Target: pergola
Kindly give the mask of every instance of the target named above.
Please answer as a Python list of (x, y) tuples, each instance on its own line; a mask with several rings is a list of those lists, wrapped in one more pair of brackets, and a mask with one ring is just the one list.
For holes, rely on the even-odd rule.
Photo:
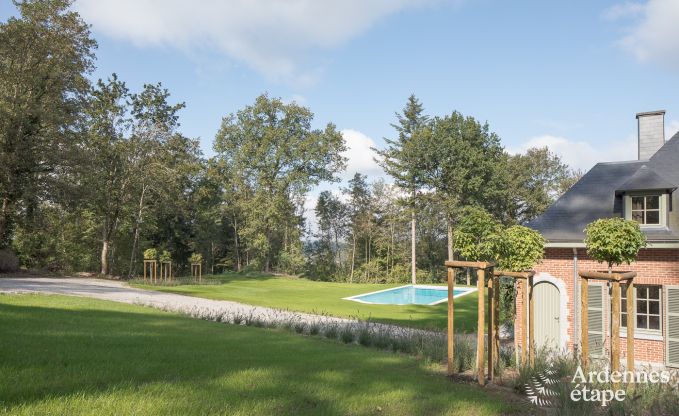
[(589, 330), (588, 313), (588, 280), (602, 280), (612, 283), (611, 310), (611, 371), (619, 371), (620, 365), (620, 326), (621, 282), (627, 282), (626, 292), (627, 332), (627, 371), (634, 371), (634, 333), (635, 311), (634, 288), (633, 280), (636, 276), (636, 272), (615, 272), (611, 273), (588, 271), (579, 272), (582, 281), (581, 288), (581, 320), (582, 362), (583, 369), (587, 368), (589, 355), (588, 334)]
[(154, 259), (144, 259), (143, 262), (144, 268), (143, 272), (143, 276), (144, 282), (146, 282), (147, 276), (147, 270), (149, 273), (149, 281), (156, 283), (157, 275), (157, 268), (158, 262)]
[[(478, 305), (477, 316), (477, 380), (480, 385), (485, 385), (484, 362), (485, 299), (486, 277), (486, 270), (490, 270), (490, 275), (487, 280), (488, 294), (488, 308), (489, 316), (487, 333), (488, 355), (488, 374), (489, 380), (493, 380), (495, 366), (499, 360), (499, 306), (500, 292), (499, 277), (512, 277), (520, 283), (520, 288), (525, 294), (524, 298), (528, 301), (528, 315), (522, 310), (520, 318), (523, 322), (522, 339), (522, 362), (524, 366), (529, 359), (531, 367), (534, 363), (534, 321), (533, 280), (534, 272), (509, 272), (498, 270), (494, 270), (495, 264), (491, 262), (446, 261), (448, 286), (448, 333), (447, 337), (448, 351), (448, 375), (454, 374), (454, 269), (471, 268), (476, 269), (477, 277)], [(528, 331), (528, 343), (525, 342)]]

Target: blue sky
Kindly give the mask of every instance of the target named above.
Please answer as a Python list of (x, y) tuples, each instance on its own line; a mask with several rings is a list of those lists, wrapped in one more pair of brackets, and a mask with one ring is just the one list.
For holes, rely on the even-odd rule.
[[(214, 0), (77, 0), (74, 6), (91, 25), (99, 45), (96, 78), (116, 73), (134, 90), (146, 82), (163, 82), (175, 100), (188, 104), (181, 117), (183, 133), (200, 138), (204, 154), (212, 155), (212, 141), (222, 117), (250, 103), (262, 92), (309, 106), (315, 113), (318, 128), (330, 120), (343, 130), (350, 146), (351, 169), (360, 169), (372, 176), (380, 176), (368, 150), (371, 145), (383, 146), (382, 137), (393, 137), (394, 112), (402, 108), (408, 95), (415, 92), (431, 115), (441, 115), (456, 110), (488, 122), (509, 150), (516, 152), (533, 145), (548, 145), (574, 167), (587, 169), (595, 162), (636, 158), (636, 112), (665, 108), (667, 136), (679, 129), (679, 0), (655, 0), (644, 2), (606, 1), (571, 1), (567, 2), (479, 0), (361, 0), (331, 1)], [(3, 1), (0, 12), (3, 21), (14, 9)]]

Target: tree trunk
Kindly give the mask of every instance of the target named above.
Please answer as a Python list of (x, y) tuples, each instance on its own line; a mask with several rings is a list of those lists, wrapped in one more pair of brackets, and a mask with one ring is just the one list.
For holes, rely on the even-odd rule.
[(0, 213), (0, 248), (3, 248), (6, 244), (9, 245), (9, 240), (8, 235), (9, 213), (9, 207), (10, 205), (9, 198), (5, 197), (2, 202), (2, 207)]
[(416, 219), (414, 206), (411, 213), (411, 281), (414, 286), (416, 283)]
[(145, 194), (147, 187), (144, 185), (142, 188), (137, 215), (135, 221), (135, 223), (133, 235), (134, 235), (132, 248), (130, 258), (130, 265), (128, 271), (128, 279), (132, 278), (136, 269), (136, 252), (138, 247), (138, 243), (140, 234), (140, 228), (142, 220), (143, 208)]
[(350, 283), (354, 282), (353, 281), (354, 270), (355, 262), (356, 241), (356, 239), (355, 232), (353, 235), (352, 251), (351, 268), (350, 279)]
[(453, 231), (452, 222), (449, 217), (447, 223), (447, 240), (448, 260), (450, 261), (454, 260), (453, 257)]
[(109, 269), (109, 256), (110, 242), (108, 239), (104, 239), (102, 244), (101, 255), (101, 269), (100, 274), (104, 275), (108, 275)]
[(233, 217), (234, 233), (235, 247), (236, 255), (237, 271), (240, 272), (241, 270), (241, 263), (240, 252), (238, 234), (238, 225), (236, 216)]

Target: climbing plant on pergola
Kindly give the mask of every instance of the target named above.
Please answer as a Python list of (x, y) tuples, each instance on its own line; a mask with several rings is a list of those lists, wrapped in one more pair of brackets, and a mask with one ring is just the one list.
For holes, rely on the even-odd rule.
[[(522, 226), (504, 227), (483, 210), (475, 208), (466, 210), (454, 234), (455, 240), (454, 246), (458, 254), (469, 261), (448, 261), (444, 263), (448, 269), (448, 373), (451, 376), (454, 372), (454, 268), (475, 268), (477, 273), (478, 306), (477, 315), (478, 319), (477, 334), (477, 379), (480, 385), (485, 384), (484, 364), (485, 296), (485, 288), (488, 287), (488, 307), (489, 311), (488, 330), (488, 376), (491, 381), (494, 376), (494, 370), (499, 360), (499, 307), (500, 291), (499, 276), (523, 279), (526, 290), (532, 300), (532, 277), (535, 272), (527, 271), (544, 257), (544, 239), (535, 231)], [(530, 320), (531, 324), (530, 337), (527, 344), (525, 339), (526, 315), (524, 318), (523, 363), (526, 364), (526, 350), (530, 350), (530, 364), (534, 363), (533, 345), (532, 316)], [(529, 302), (529, 314), (532, 315), (532, 302)], [(497, 263), (503, 270), (493, 270)], [(486, 273), (489, 269), (490, 273), (486, 281)]]

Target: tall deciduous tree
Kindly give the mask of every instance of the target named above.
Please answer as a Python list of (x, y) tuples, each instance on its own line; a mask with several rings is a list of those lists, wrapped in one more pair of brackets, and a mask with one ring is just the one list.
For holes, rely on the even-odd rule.
[(93, 50), (96, 46), (87, 26), (77, 13), (69, 10), (71, 0), (47, 0), (13, 1), (19, 12), (19, 17), (12, 17), (0, 25), (0, 248), (10, 244), (18, 201), (23, 201), (24, 212), (29, 214), (41, 196), (54, 189), (47, 185), (62, 176), (53, 174), (61, 168), (70, 166), (72, 145), (85, 95), (89, 87), (87, 76), (93, 69)]
[(428, 124), (429, 117), (425, 115), (423, 105), (414, 95), (410, 95), (402, 113), (396, 113), (397, 123), (392, 124), (399, 136), (394, 139), (385, 138), (387, 146), (384, 150), (374, 149), (378, 155), (378, 162), (388, 174), (392, 176), (397, 184), (407, 192), (410, 197), (409, 202), (411, 214), (411, 281), (415, 285), (417, 272), (416, 261), (416, 207), (417, 193), (422, 189), (427, 169), (426, 163), (431, 159), (426, 156), (428, 150), (426, 137), (429, 133)]
[(346, 148), (342, 137), (333, 124), (329, 124), (322, 130), (312, 128), (313, 112), (294, 103), (286, 104), (279, 99), (262, 95), (256, 99), (254, 104), (224, 118), (216, 137), (214, 147), (219, 157), (232, 171), (244, 201), (242, 208), (246, 220), (239, 232), (256, 252), (265, 271), (271, 270), (274, 262), (301, 255), (301, 244), (300, 240), (303, 224), (300, 211), (303, 207), (303, 197), (311, 187), (323, 181), (336, 181), (336, 174), (345, 167), (345, 159), (341, 154)]

